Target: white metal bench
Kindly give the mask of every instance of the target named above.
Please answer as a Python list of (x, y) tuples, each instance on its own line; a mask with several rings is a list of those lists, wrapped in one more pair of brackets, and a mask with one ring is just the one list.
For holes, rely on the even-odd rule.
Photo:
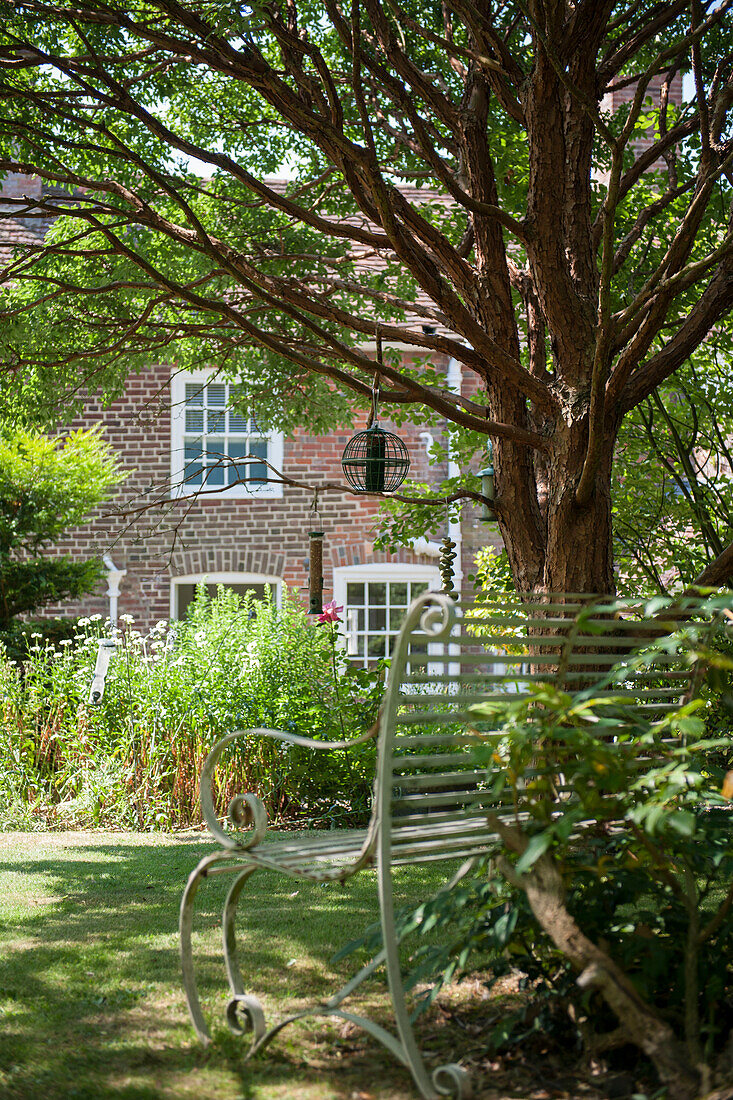
[[(307, 1015), (335, 1016), (359, 1025), (386, 1046), (411, 1071), (421, 1095), (429, 1100), (446, 1095), (468, 1097), (471, 1088), (465, 1069), (453, 1063), (429, 1071), (417, 1045), (403, 989), (391, 874), (394, 866), (451, 860), (471, 861), (498, 847), (486, 820), (494, 809), (485, 776), (472, 759), (475, 719), (467, 708), (499, 694), (528, 691), (533, 682), (552, 681), (568, 690), (603, 681), (612, 665), (647, 641), (671, 632), (679, 621), (710, 614), (704, 600), (685, 599), (662, 618), (640, 620), (638, 610), (609, 598), (555, 596), (529, 605), (512, 596), (458, 610), (447, 595), (427, 592), (411, 605), (395, 645), (379, 726), (373, 805), (369, 825), (362, 831), (328, 832), (261, 845), (267, 823), (263, 804), (252, 793), (235, 797), (229, 808), (229, 831), (218, 821), (212, 798), (212, 776), (225, 747), (237, 738), (267, 737), (321, 751), (357, 750), (373, 737), (371, 733), (348, 742), (327, 743), (267, 729), (238, 730), (219, 741), (207, 759), (200, 782), (203, 816), (220, 847), (202, 860), (190, 876), (182, 901), (180, 928), (184, 984), (194, 1028), (203, 1042), (211, 1039), (196, 989), (192, 948), (192, 929), (195, 893), (206, 876), (224, 873), (235, 876), (223, 910), (224, 959), (231, 992), (226, 1018), (231, 1030), (252, 1035), (250, 1054), (262, 1049), (287, 1023)], [(267, 1027), (260, 1002), (246, 992), (236, 958), (235, 921), (238, 899), (250, 876), (259, 868), (319, 882), (345, 881), (368, 865), (376, 865), (384, 950), (328, 1001)], [(696, 671), (673, 651), (658, 654), (653, 665), (628, 674), (623, 689), (632, 704), (657, 715), (696, 691)], [(386, 968), (397, 1033), (346, 1009), (345, 1000), (382, 963)], [(619, 694), (619, 687), (600, 689)]]

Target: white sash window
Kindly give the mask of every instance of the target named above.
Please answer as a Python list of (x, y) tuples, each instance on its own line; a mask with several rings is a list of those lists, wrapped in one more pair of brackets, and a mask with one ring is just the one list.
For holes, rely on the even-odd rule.
[(213, 372), (198, 372), (194, 374), (177, 374), (172, 381), (172, 483), (179, 496), (212, 493), (229, 497), (281, 497), (283, 489), (271, 467), (282, 469), (283, 434), (269, 431), (257, 423), (256, 416), (234, 407), (237, 394), (237, 384), (217, 378)]

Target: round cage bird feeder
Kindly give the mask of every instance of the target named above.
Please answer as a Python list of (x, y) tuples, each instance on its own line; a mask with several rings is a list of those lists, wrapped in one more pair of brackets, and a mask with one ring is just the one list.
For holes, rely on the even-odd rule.
[(376, 423), (353, 437), (346, 446), (342, 455), (342, 466), (344, 474), (352, 488), (361, 492), (392, 492), (402, 484), (410, 468), (410, 460), (406, 446), (399, 437), (382, 429)]
[[(379, 386), (380, 372), (376, 370), (372, 392), (372, 409), (367, 428), (353, 437), (347, 444), (343, 452), (341, 461), (344, 474), (351, 487), (358, 492), (382, 493), (394, 491), (402, 484), (410, 468), (409, 454), (403, 441), (397, 436), (378, 427)], [(378, 366), (382, 366), (382, 348), (380, 331), (378, 327), (376, 337)]]

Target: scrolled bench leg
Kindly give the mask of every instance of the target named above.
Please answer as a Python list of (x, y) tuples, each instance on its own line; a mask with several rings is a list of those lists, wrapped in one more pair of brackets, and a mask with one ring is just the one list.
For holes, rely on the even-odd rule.
[(470, 1100), (473, 1094), (471, 1079), (467, 1071), (457, 1063), (449, 1063), (434, 1070), (432, 1076), (433, 1083), (440, 1096), (454, 1097), (458, 1100)]
[(382, 848), (379, 853), (378, 868), (378, 879), (384, 956), (392, 1005), (400, 1041), (404, 1054), (403, 1062), (410, 1070), (414, 1080), (424, 1100), (437, 1100), (445, 1096), (454, 1097), (458, 1100), (467, 1100), (471, 1095), (471, 1086), (468, 1072), (458, 1065), (451, 1063), (439, 1067), (431, 1073), (426, 1066), (416, 1039), (405, 996), (399, 953), (400, 941), (395, 922), (393, 892), (388, 843), (382, 837)]
[(251, 1034), (253, 1045), (257, 1045), (266, 1033), (266, 1025), (264, 1013), (261, 1005), (256, 997), (243, 994), (237, 994), (231, 998), (227, 1005), (227, 1024), (232, 1032), (239, 1035)]
[(222, 926), (223, 949), (228, 981), (233, 995), (227, 1006), (227, 1022), (230, 1029), (237, 1034), (250, 1034), (252, 1038), (253, 1053), (254, 1049), (266, 1033), (266, 1025), (264, 1012), (258, 998), (245, 993), (243, 978), (237, 960), (235, 921), (238, 903), (241, 892), (256, 868), (250, 867), (239, 874), (229, 890), (223, 910)]
[[(260, 1042), (266, 1031), (264, 1011), (255, 996), (245, 994), (242, 976), (236, 960), (236, 946), (234, 923), (239, 895), (255, 868), (250, 866), (242, 870), (235, 867), (218, 868), (227, 872), (239, 872), (228, 893), (224, 907), (222, 924), (224, 956), (228, 981), (232, 994), (226, 1012), (228, 1027), (238, 1034), (251, 1033), (253, 1049)], [(232, 857), (227, 854), (216, 853), (202, 860), (190, 876), (181, 903), (179, 928), (183, 984), (190, 1016), (199, 1039), (205, 1044), (211, 1043), (211, 1034), (201, 1008), (196, 979), (192, 945), (192, 932), (196, 895), (201, 884), (216, 863), (231, 863)]]
[(201, 1008), (197, 987), (192, 949), (192, 933), (195, 899), (199, 887), (213, 865), (221, 861), (221, 856), (216, 853), (204, 858), (197, 866), (189, 877), (181, 902), (179, 921), (179, 938), (183, 984), (188, 1008), (195, 1031), (199, 1038), (205, 1045), (211, 1041), (210, 1032)]

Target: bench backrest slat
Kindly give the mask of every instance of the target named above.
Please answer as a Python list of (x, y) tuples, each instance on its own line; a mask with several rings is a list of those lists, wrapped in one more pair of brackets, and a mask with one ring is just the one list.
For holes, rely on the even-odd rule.
[[(377, 820), (391, 823), (382, 845), (416, 844), (424, 853), (441, 843), (450, 851), (478, 832), (477, 826), (497, 803), (473, 754), (476, 733), (496, 730), (494, 719), (477, 720), (468, 709), (474, 704), (497, 699), (527, 699), (538, 685), (549, 682), (565, 692), (597, 685), (597, 696), (621, 698), (653, 720), (676, 708), (692, 688), (696, 672), (676, 645), (656, 648), (649, 664), (638, 663), (635, 652), (669, 637), (676, 628), (699, 617), (704, 600), (689, 600), (653, 619), (643, 617), (643, 609), (611, 598), (554, 596), (526, 605), (518, 597), (502, 596), (493, 603), (456, 608), (445, 594), (426, 593), (412, 604), (394, 648), (381, 725), (377, 789)], [(633, 655), (633, 662), (620, 682), (608, 683), (609, 670)]]

